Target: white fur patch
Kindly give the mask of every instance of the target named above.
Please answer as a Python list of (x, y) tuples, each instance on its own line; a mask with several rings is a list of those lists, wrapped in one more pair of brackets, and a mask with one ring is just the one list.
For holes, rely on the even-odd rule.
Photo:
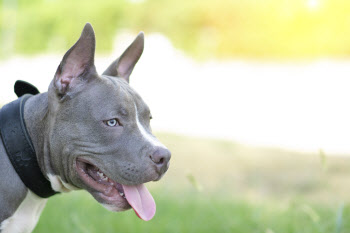
[(73, 190), (77, 190), (79, 189), (74, 186), (64, 182), (61, 178), (62, 177), (56, 176), (58, 175), (47, 174), (48, 177), (50, 182), (51, 182), (51, 186), (54, 191), (59, 192), (69, 192)]
[(47, 199), (39, 197), (30, 191), (29, 190), (25, 198), (13, 215), (9, 218), (2, 222), (0, 229), (1, 233), (28, 233), (32, 232), (38, 221), (41, 213), (46, 203)]
[(138, 113), (136, 105), (135, 104), (136, 118), (136, 122), (140, 132), (141, 132), (142, 136), (153, 145), (156, 146), (166, 148), (162, 143), (152, 135), (146, 131), (142, 124), (141, 124), (139, 120)]

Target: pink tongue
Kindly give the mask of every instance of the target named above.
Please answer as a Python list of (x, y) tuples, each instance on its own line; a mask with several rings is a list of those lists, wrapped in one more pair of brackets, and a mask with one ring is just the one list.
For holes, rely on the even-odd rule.
[(127, 201), (131, 205), (138, 217), (146, 221), (151, 220), (155, 214), (156, 210), (156, 207), (155, 202), (152, 196), (144, 184), (140, 184), (140, 185), (129, 186), (127, 185), (123, 185), (123, 187)]

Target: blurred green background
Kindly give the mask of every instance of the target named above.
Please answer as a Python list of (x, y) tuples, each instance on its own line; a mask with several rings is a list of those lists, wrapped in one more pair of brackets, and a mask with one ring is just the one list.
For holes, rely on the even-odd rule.
[(350, 17), (348, 13), (350, 9), (350, 4), (344, 0), (267, 0), (263, 1), (257, 0), (195, 0), (191, 1), (181, 0), (104, 0), (103, 2), (78, 0), (71, 1), (59, 0), (2, 0), (0, 4), (2, 15), (0, 19), (0, 29), (2, 37), (2, 55), (13, 53), (33, 54), (38, 53), (60, 51), (75, 42), (76, 32), (81, 30), (82, 24), (86, 22), (91, 22), (100, 38), (97, 47), (98, 52), (108, 52), (112, 47), (112, 42), (119, 29), (127, 28), (136, 31), (159, 32), (169, 37), (175, 46), (198, 58), (208, 58), (217, 57), (221, 58), (238, 57), (289, 58), (312, 57), (329, 55), (343, 57), (348, 55), (350, 51)]
[(350, 160), (339, 157), (325, 157), (322, 151), (318, 153), (299, 153), (286, 150), (246, 146), (223, 140), (204, 139), (170, 134), (156, 134), (169, 148), (173, 154), (171, 165), (167, 175), (159, 182), (152, 182), (147, 185), (155, 199), (157, 204), (157, 213), (151, 221), (145, 222), (136, 217), (135, 213), (131, 211), (120, 213), (111, 213), (98, 204), (90, 195), (83, 191), (78, 191), (68, 194), (58, 195), (50, 199), (34, 232), (147, 232), (174, 232), (178, 233), (189, 232), (215, 232), (298, 233), (305, 232), (326, 233), (343, 233), (350, 232), (350, 209), (349, 200), (350, 185), (349, 172)]
[[(58, 195), (50, 199), (34, 232), (181, 232), (287, 233), (350, 233), (350, 158), (348, 152), (334, 154), (321, 151), (299, 152), (286, 148), (282, 145), (277, 148), (234, 142), (229, 138), (221, 137), (216, 139), (197, 136), (167, 132), (155, 132), (162, 142), (169, 147), (173, 155), (169, 172), (160, 182), (147, 184), (157, 203), (157, 212), (155, 218), (149, 222), (143, 222), (131, 211), (120, 213), (111, 213), (99, 205), (88, 193), (81, 191)], [(5, 64), (12, 58), (54, 54), (60, 56), (75, 42), (85, 23), (90, 21), (97, 35), (97, 54), (101, 56), (112, 52), (116, 35), (126, 30), (134, 34), (142, 30), (148, 35), (158, 33), (169, 39), (174, 47), (186, 55), (183, 63), (216, 61), (217, 67), (232, 59), (252, 60), (257, 63), (313, 60), (325, 57), (335, 59), (347, 59), (350, 53), (350, 2), (343, 0), (186, 0), (112, 0), (98, 1), (76, 0), (1, 0), (0, 5), (0, 57)], [(201, 114), (206, 121), (205, 128), (217, 123), (210, 118), (221, 113), (215, 112), (211, 115)], [(177, 119), (184, 115), (196, 115), (196, 107), (191, 108), (190, 112), (182, 111), (179, 106)], [(220, 107), (220, 102), (209, 103), (211, 107)], [(308, 111), (300, 111), (295, 114), (308, 116)], [(323, 124), (331, 127), (337, 119)], [(313, 96), (313, 89), (307, 89), (307, 95)], [(243, 97), (241, 105), (250, 106)], [(204, 64), (200, 62), (197, 69), (202, 69)], [(255, 88), (247, 95), (254, 96)], [(248, 117), (259, 118), (258, 114)], [(318, 88), (317, 82), (311, 85)], [(286, 126), (293, 123), (286, 121)], [(230, 99), (225, 108), (231, 104)]]

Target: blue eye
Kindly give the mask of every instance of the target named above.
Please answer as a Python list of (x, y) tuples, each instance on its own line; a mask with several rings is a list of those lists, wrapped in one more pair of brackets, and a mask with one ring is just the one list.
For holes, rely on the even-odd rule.
[(112, 119), (107, 121), (104, 123), (108, 126), (113, 127), (120, 125), (117, 119)]

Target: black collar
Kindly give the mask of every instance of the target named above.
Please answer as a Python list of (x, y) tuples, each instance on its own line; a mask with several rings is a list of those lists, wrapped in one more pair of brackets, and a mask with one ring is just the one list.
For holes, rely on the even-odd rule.
[(23, 182), (26, 186), (28, 188), (37, 195), (44, 198), (47, 198), (57, 193), (51, 188), (49, 180), (44, 176), (39, 167), (35, 151), (28, 133), (26, 127), (23, 115), (24, 113), (24, 104), (32, 95), (24, 95), (18, 99), (4, 106), (0, 111), (0, 132), (2, 140), (8, 156), (13, 166)]

